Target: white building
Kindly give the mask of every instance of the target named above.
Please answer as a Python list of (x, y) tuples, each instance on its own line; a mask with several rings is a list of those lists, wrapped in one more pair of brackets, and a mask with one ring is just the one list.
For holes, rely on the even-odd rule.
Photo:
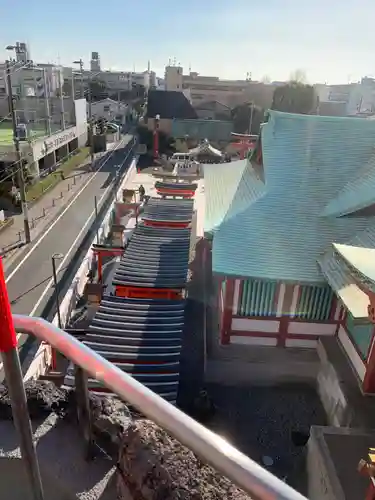
[[(67, 124), (52, 133), (48, 133), (46, 129), (36, 128), (35, 124), (25, 124), (30, 134), (30, 135), (20, 142), (21, 157), (27, 163), (30, 174), (35, 177), (39, 176), (41, 172), (50, 170), (64, 158), (66, 158), (69, 154), (86, 145), (88, 136), (87, 131), (86, 100), (80, 99), (71, 102), (73, 108), (72, 113), (74, 116), (74, 123)], [(13, 144), (11, 130), (11, 123), (8, 121), (10, 133), (5, 135), (2, 141), (0, 135), (0, 167), (5, 168), (16, 161), (16, 157)]]
[[(11, 62), (11, 75), (13, 94), (22, 97), (43, 97), (47, 96), (54, 97), (61, 95), (63, 91), (64, 79), (64, 67), (48, 64), (36, 64), (30, 61), (26, 65), (21, 62)], [(6, 63), (0, 63), (0, 94), (6, 94)]]
[(316, 84), (314, 87), (321, 103), (336, 103), (342, 105), (343, 113), (344, 116), (353, 116), (374, 113), (375, 111), (375, 79), (367, 77), (363, 77), (360, 82), (338, 85)]
[[(127, 116), (131, 114), (131, 107), (124, 103), (107, 98), (97, 102), (93, 102), (91, 106), (92, 110), (92, 118), (95, 120), (101, 118), (121, 124), (125, 124)], [(89, 113), (89, 106), (87, 103), (87, 113)]]

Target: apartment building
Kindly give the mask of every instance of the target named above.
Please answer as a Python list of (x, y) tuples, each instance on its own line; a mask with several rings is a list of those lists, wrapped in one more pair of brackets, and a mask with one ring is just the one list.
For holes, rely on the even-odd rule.
[(260, 82), (255, 82), (249, 79), (241, 80), (226, 80), (213, 76), (202, 76), (195, 72), (191, 72), (187, 75), (183, 75), (183, 68), (180, 66), (170, 66), (165, 67), (165, 90), (182, 91), (189, 90), (193, 106), (198, 106), (205, 102), (211, 102), (216, 101), (230, 107), (236, 106), (251, 100), (260, 106), (267, 108), (271, 106), (273, 93), (275, 86), (272, 84), (268, 84)]
[(103, 70), (101, 67), (99, 52), (92, 52), (91, 56), (90, 69), (86, 70), (82, 68), (75, 71), (74, 76), (75, 88), (79, 89), (83, 86), (84, 90), (88, 88), (89, 80), (94, 79), (100, 81), (105, 85), (107, 92), (112, 93), (117, 92), (130, 91), (136, 86), (140, 85), (148, 89), (153, 86), (156, 80), (156, 75), (149, 68), (143, 72), (125, 71), (121, 71)]
[(320, 101), (320, 110), (321, 114), (325, 114), (322, 110), (329, 107), (337, 109), (341, 108), (340, 116), (353, 116), (371, 114), (375, 113), (375, 79), (368, 77), (363, 77), (360, 82), (334, 85), (318, 84), (314, 86)]

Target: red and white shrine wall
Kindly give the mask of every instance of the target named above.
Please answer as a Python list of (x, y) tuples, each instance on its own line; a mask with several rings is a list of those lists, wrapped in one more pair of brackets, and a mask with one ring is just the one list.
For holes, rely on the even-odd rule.
[(312, 285), (290, 284), (261, 280), (247, 280), (226, 278), (221, 281), (218, 300), (220, 336), (222, 344), (237, 344), (258, 346), (283, 347), (316, 348), (320, 337), (336, 335), (360, 380), (364, 382), (373, 357), (375, 367), (374, 326), (369, 322), (356, 323), (332, 291), (328, 285)]

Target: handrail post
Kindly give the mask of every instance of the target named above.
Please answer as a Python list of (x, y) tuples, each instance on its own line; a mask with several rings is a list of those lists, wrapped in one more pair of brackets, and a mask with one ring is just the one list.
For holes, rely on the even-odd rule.
[(87, 375), (81, 367), (75, 365), (75, 381), (76, 401), (78, 422), (84, 438), (85, 458), (88, 461), (93, 459), (94, 451), (93, 431), (89, 396)]
[(4, 371), (11, 401), (13, 420), (16, 429), (20, 440), (20, 444), (21, 456), (24, 462), (34, 500), (44, 500), (44, 494), (36, 451), (33, 439), (32, 429), (27, 404), (27, 400), (23, 380), (22, 372), (18, 352), (17, 339), (12, 317), (3, 268), (2, 259), (0, 256), (0, 351), (2, 355)]

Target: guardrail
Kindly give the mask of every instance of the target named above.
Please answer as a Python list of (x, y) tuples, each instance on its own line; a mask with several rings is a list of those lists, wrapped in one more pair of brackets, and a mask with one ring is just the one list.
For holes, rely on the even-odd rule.
[[(86, 401), (82, 401), (81, 415), (89, 411), (87, 388), (85, 381), (87, 374), (96, 379), (127, 403), (135, 407), (143, 414), (168, 432), (250, 495), (253, 500), (308, 500), (227, 442), (154, 393), (143, 385), (70, 335), (42, 319), (19, 315), (13, 315), (15, 331), (34, 335), (39, 339), (48, 343), (81, 369), (80, 386), (80, 400), (83, 396)], [(5, 362), (8, 357), (7, 366), (8, 383), (11, 387), (11, 376), (18, 377), (11, 362), (13, 350), (17, 354), (16, 348), (2, 354)], [(22, 425), (17, 425), (17, 429), (22, 437)], [(34, 466), (34, 478), (38, 471), (38, 465)], [(87, 431), (84, 440), (90, 440)], [(31, 460), (27, 460), (28, 465), (32, 468)], [(37, 492), (34, 498), (42, 498)], [(38, 487), (38, 482), (34, 480), (34, 486)], [(27, 451), (27, 446), (22, 447)], [(32, 479), (33, 473), (29, 472)]]

